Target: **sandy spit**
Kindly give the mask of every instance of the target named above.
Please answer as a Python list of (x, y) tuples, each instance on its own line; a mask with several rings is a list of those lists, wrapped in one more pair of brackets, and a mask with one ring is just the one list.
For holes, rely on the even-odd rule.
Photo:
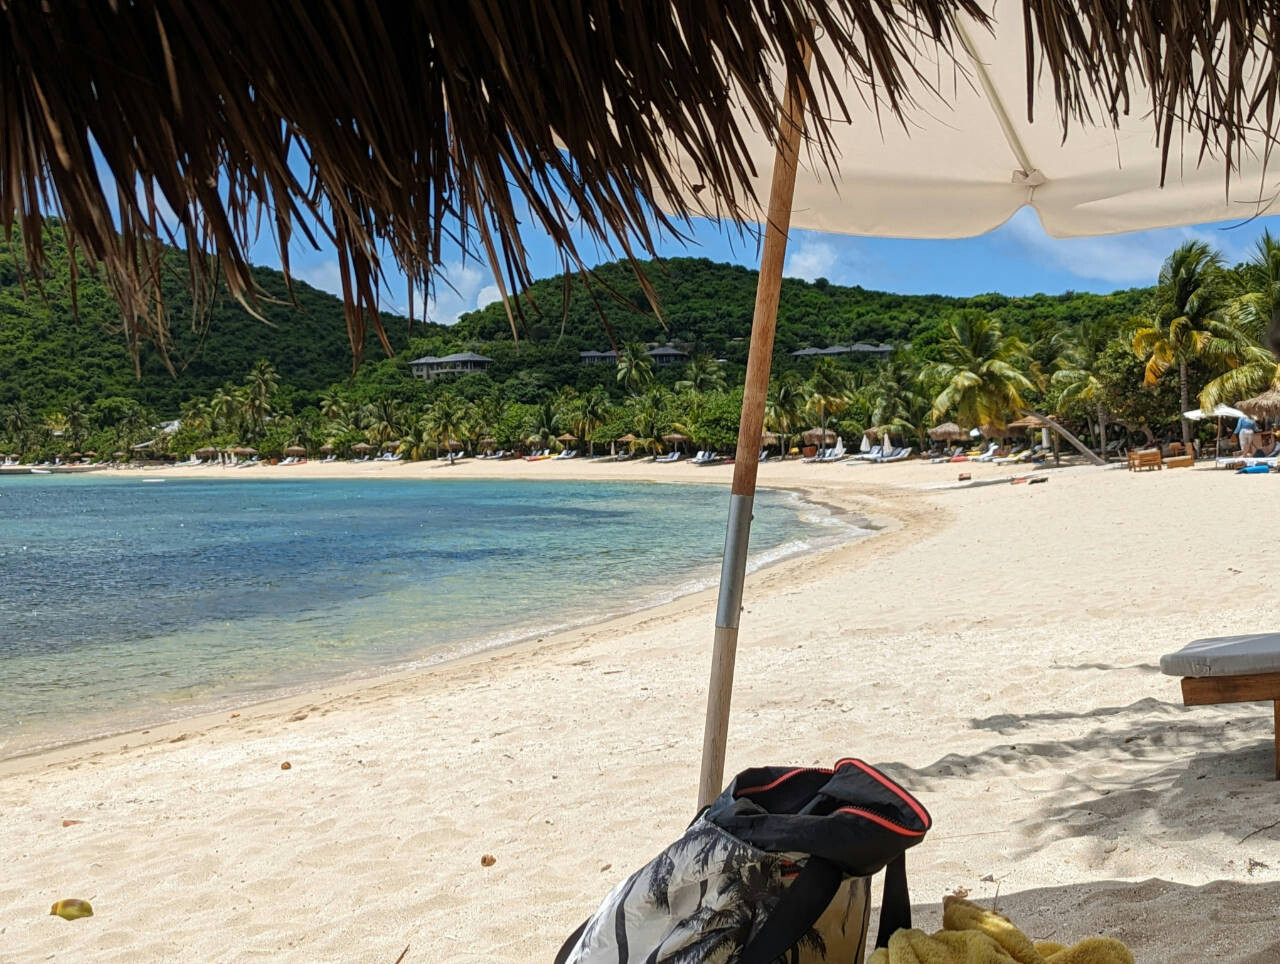
[[(1158, 656), (1194, 638), (1275, 627), (1280, 608), (1273, 586), (1278, 480), (1201, 468), (1141, 474), (1082, 468), (1040, 471), (1047, 483), (956, 488), (957, 465), (782, 465), (762, 466), (761, 483), (796, 488), (886, 526), (877, 537), (763, 570), (748, 581), (728, 769), (764, 763), (828, 764), (850, 754), (884, 767), (932, 810), (936, 828), (908, 859), (919, 927), (939, 926), (941, 896), (959, 889), (1000, 908), (1038, 939), (1069, 941), (1103, 932), (1129, 942), (1139, 962), (1280, 961), (1280, 786), (1273, 777), (1271, 706), (1182, 707), (1177, 680), (1158, 673)], [(693, 814), (714, 605), (710, 592), (648, 611), (464, 661), (0, 764), (0, 961), (374, 961), (437, 962), (545, 961), (614, 883), (679, 834)], [(728, 483), (730, 467), (568, 462), (144, 469), (145, 477), (232, 474), (237, 478), (312, 477), (648, 479)], [(55, 899), (89, 898), (96, 916), (70, 923), (47, 914)], [(1004, 479), (1015, 469), (972, 465), (975, 480)]]

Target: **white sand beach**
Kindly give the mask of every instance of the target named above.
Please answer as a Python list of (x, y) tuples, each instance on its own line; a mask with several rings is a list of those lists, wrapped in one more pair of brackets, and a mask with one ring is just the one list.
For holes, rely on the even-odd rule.
[[(1273, 628), (1280, 613), (1273, 567), (1280, 508), (1272, 479), (1197, 468), (1139, 474), (1083, 468), (1041, 471), (1048, 484), (935, 489), (966, 470), (983, 480), (1026, 470), (990, 465), (766, 465), (760, 484), (798, 487), (886, 526), (876, 537), (771, 567), (748, 578), (727, 770), (762, 764), (829, 764), (848, 754), (881, 766), (931, 809), (935, 829), (908, 857), (917, 926), (938, 928), (943, 895), (962, 889), (988, 907), (994, 903), (1037, 940), (1117, 936), (1144, 962), (1280, 962), (1280, 785), (1274, 779), (1271, 706), (1256, 704), (1183, 708), (1177, 680), (1158, 673), (1159, 656), (1196, 638)], [(662, 607), (459, 662), (0, 764), (0, 961), (359, 961), (452, 962), (545, 962), (614, 883), (678, 835), (693, 816), (713, 621), (713, 593), (705, 592)], [(467, 462), (145, 470), (156, 477), (235, 471), (237, 477), (543, 477), (729, 482), (730, 467), (583, 462)], [(70, 923), (48, 914), (52, 901), (72, 897), (92, 900), (95, 917)]]

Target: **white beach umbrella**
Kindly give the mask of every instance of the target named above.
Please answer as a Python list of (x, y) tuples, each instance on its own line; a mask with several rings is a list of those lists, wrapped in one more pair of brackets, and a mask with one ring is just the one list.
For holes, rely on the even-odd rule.
[(1207, 413), (1198, 408), (1182, 413), (1183, 417), (1190, 420), (1201, 420), (1207, 418), (1237, 418), (1246, 417), (1246, 413), (1236, 408), (1220, 403)]
[(861, 440), (859, 448), (861, 453), (866, 453), (870, 451), (872, 446), (868, 436), (864, 433)]
[[(1050, 78), (1042, 77), (1035, 90), (1036, 117), (1028, 120), (1027, 64), (1022, 4), (997, 4), (991, 31), (958, 14), (956, 60), (930, 41), (920, 42), (912, 60), (925, 80), (915, 79), (906, 125), (894, 120), (885, 103), (849, 80), (843, 93), (851, 122), (834, 125), (836, 157), (829, 173), (822, 158), (801, 152), (789, 216), (790, 226), (835, 233), (910, 238), (962, 238), (996, 229), (1024, 205), (1034, 208), (1046, 232), (1055, 237), (1089, 236), (1247, 217), (1268, 213), (1280, 182), (1280, 166), (1264, 175), (1265, 140), (1239, 146), (1229, 191), (1223, 157), (1201, 157), (1198, 137), (1173, 137), (1162, 187), (1162, 151), (1156, 146), (1147, 91), (1132, 89), (1129, 111), (1114, 128), (1096, 104), (1094, 124), (1073, 122), (1064, 140)], [(764, 223), (775, 149), (749, 121), (740, 126), (756, 161), (757, 220)], [(682, 158), (689, 186), (684, 198), (713, 217), (719, 213), (714, 200), (697, 188), (707, 180), (687, 158)], [(833, 51), (824, 51), (828, 65), (841, 62)], [(834, 105), (823, 113), (839, 116)]]
[[(905, 124), (899, 124), (873, 91), (850, 80), (843, 95), (851, 122), (833, 127), (834, 158), (801, 151), (807, 90), (797, 77), (774, 79), (786, 91), (778, 141), (772, 145), (748, 119), (738, 126), (755, 159), (756, 218), (765, 228), (720, 587), (699, 794), (699, 805), (709, 804), (721, 787), (758, 452), (788, 232), (791, 226), (847, 234), (924, 238), (958, 238), (997, 228), (1023, 206), (1033, 207), (1047, 233), (1060, 237), (1098, 235), (1266, 214), (1280, 179), (1265, 167), (1266, 140), (1232, 143), (1231, 178), (1223, 154), (1201, 153), (1200, 137), (1165, 130), (1166, 160), (1151, 124), (1153, 112), (1149, 91), (1135, 82), (1128, 91), (1128, 112), (1113, 121), (1102, 105), (1087, 105), (1093, 124), (1074, 119), (1065, 137), (1054, 108), (1055, 94), (1049, 78), (1036, 76), (1030, 90), (1022, 4), (1000, 4), (989, 31), (957, 13), (955, 62), (926, 39), (913, 54), (919, 73)], [(725, 213), (701, 186), (708, 180), (689, 157), (672, 148), (682, 162), (681, 196), (710, 217)], [(1250, 83), (1254, 59), (1232, 61)], [(1028, 117), (1031, 91), (1041, 115)], [(818, 105), (827, 116), (838, 113), (834, 106)]]

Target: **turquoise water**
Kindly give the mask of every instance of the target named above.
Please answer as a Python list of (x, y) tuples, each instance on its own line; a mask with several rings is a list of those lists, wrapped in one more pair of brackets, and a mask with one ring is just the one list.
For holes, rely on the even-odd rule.
[[(0, 480), (0, 756), (226, 707), (394, 667), (432, 662), (656, 603), (715, 581), (722, 545), (728, 494), (720, 487), (620, 483), (347, 480), (257, 481), (18, 476)], [(755, 565), (857, 533), (786, 493), (761, 492), (751, 535)]]

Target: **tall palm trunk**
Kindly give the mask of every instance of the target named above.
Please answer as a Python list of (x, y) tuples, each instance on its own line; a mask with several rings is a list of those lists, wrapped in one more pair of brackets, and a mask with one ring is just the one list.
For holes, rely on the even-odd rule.
[(1097, 412), (1099, 428), (1099, 454), (1102, 458), (1104, 462), (1108, 460), (1107, 443), (1106, 438), (1106, 424), (1105, 411), (1102, 402), (1098, 400), (1097, 405)]
[[(1190, 411), (1189, 387), (1187, 364), (1185, 360), (1179, 362), (1179, 371), (1181, 406), (1181, 412)], [(1182, 439), (1185, 449), (1192, 445), (1190, 421), (1183, 416), (1180, 420), (1182, 429)]]

